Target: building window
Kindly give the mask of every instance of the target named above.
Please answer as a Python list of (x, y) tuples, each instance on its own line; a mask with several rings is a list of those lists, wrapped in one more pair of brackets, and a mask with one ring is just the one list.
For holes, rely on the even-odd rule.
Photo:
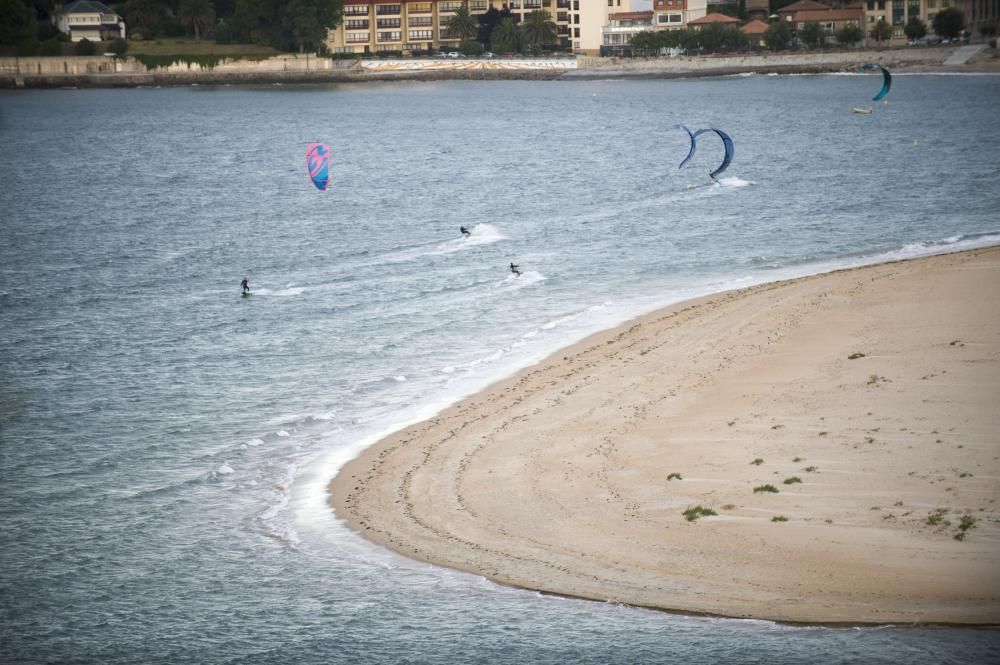
[(433, 18), (430, 16), (412, 16), (408, 18), (408, 27), (431, 27), (433, 24)]
[(397, 4), (380, 4), (376, 6), (376, 15), (399, 15), (401, 12), (401, 5)]
[(351, 44), (364, 43), (368, 43), (370, 39), (370, 32), (364, 32), (362, 33), (351, 33), (347, 34), (345, 39), (346, 43)]
[(408, 34), (408, 39), (412, 41), (418, 41), (420, 40), (429, 41), (433, 39), (433, 30), (410, 30)]
[(344, 24), (345, 29), (350, 30), (355, 30), (359, 29), (366, 30), (369, 28), (369, 19), (345, 19)]
[(488, 9), (486, 0), (472, 0), (469, 7), (473, 10), (478, 10), (483, 11)]
[(369, 12), (367, 5), (345, 5), (344, 10), (344, 16), (368, 16)]
[(432, 13), (432, 3), (426, 2), (422, 2), (420, 3), (414, 3), (407, 5), (408, 9), (408, 14), (423, 13)]
[(401, 41), (401, 31), (387, 31), (385, 32), (377, 32), (377, 42), (397, 42)]
[(390, 18), (388, 19), (377, 19), (377, 28), (382, 29), (398, 28), (401, 27), (401, 18)]

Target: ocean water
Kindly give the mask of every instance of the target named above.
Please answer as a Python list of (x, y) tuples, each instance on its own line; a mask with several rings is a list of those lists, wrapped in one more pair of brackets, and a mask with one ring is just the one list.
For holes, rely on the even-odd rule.
[[(686, 297), (845, 266), (1000, 244), (1000, 76), (898, 75), (887, 104), (871, 104), (878, 76), (739, 76), (686, 81), (436, 82), (353, 85), (0, 92), (0, 663), (1000, 663), (998, 630), (900, 626), (828, 628), (675, 615), (501, 587), (480, 577), (416, 563), (371, 545), (342, 526), (326, 504), (326, 486), (340, 464), (374, 440), (597, 330)], [(673, 124), (724, 129), (735, 140), (735, 161), (715, 185), (706, 176), (722, 159), (721, 142), (704, 135), (690, 164), (678, 171), (689, 141)], [(304, 147), (317, 139), (333, 146), (332, 187), (318, 192), (306, 178)], [(238, 283), (246, 275), (254, 295), (242, 299)], [(873, 106), (872, 115), (850, 114), (854, 106)]]

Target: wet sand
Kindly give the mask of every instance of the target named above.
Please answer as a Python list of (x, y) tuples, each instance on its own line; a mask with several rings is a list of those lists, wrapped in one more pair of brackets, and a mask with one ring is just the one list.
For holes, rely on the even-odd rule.
[[(723, 293), (660, 310), (610, 331), (599, 333), (367, 449), (331, 482), (331, 500), (337, 515), (368, 539), (416, 559), (481, 574), (500, 583), (571, 596), (691, 613), (815, 623), (1000, 624), (1000, 247), (853, 269)], [(687, 520), (697, 506), (715, 512)]]

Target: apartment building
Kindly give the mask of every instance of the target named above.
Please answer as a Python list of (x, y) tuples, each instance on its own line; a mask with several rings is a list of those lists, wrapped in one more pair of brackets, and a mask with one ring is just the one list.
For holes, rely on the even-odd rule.
[(1000, 21), (1000, 0), (863, 0), (862, 7), (864, 18), (863, 28), (867, 35), (877, 22), (884, 22), (892, 27), (892, 41), (905, 41), (904, 27), (911, 17), (917, 17), (926, 24), (929, 32), (933, 32), (933, 20), (937, 13), (946, 8), (953, 7), (962, 11), (965, 17), (967, 29), (973, 33), (979, 25)]
[[(342, 24), (329, 32), (327, 46), (335, 53), (364, 54), (376, 54), (384, 52), (426, 52), (430, 50), (456, 50), (460, 45), (459, 40), (447, 33), (447, 22), (464, 3), (460, 0), (345, 0)], [(475, 17), (483, 15), (492, 8), (498, 10), (509, 9), (517, 22), (521, 22), (530, 13), (539, 10), (548, 12), (556, 26), (560, 46), (578, 49), (583, 48), (581, 16), (587, 11), (582, 6), (594, 6), (606, 0), (467, 0), (470, 13)]]

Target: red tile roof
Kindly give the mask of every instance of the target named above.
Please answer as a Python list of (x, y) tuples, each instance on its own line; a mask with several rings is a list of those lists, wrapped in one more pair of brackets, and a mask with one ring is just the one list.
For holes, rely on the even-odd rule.
[(740, 20), (737, 18), (714, 12), (713, 13), (709, 13), (702, 17), (688, 22), (689, 25), (705, 25), (718, 23), (721, 24), (739, 24)]
[(653, 19), (653, 12), (651, 11), (623, 12), (609, 14), (609, 20), (618, 20)]
[(778, 10), (779, 14), (792, 13), (805, 10), (820, 10), (824, 11), (832, 8), (830, 6), (813, 0), (799, 0)]
[(862, 17), (862, 12), (860, 7), (844, 9), (831, 9), (820, 11), (799, 11), (794, 14), (793, 21), (797, 23), (804, 22), (837, 21), (843, 21), (852, 20), (861, 21)]
[(760, 35), (765, 34), (769, 26), (766, 22), (754, 19), (750, 21), (739, 28), (746, 34), (751, 35)]

